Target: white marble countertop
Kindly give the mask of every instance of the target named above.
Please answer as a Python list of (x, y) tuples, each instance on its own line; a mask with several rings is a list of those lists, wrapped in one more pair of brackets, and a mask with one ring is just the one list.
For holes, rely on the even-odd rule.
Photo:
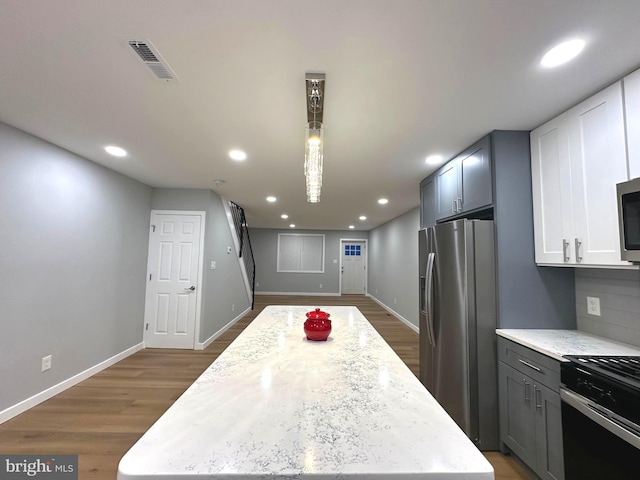
[(640, 347), (612, 340), (575, 330), (537, 329), (497, 329), (496, 333), (501, 336), (560, 361), (568, 361), (562, 357), (568, 355), (608, 355), (631, 356), (640, 356)]
[(356, 307), (334, 306), (320, 307), (331, 314), (333, 330), (327, 342), (308, 342), (303, 333), (304, 314), (314, 307), (271, 306), (266, 308), (126, 454), (119, 464), (118, 479), (182, 479), (200, 476), (219, 480), (311, 478), (315, 480), (356, 478), (373, 480), (392, 479), (494, 480), (493, 468), (359, 311)]

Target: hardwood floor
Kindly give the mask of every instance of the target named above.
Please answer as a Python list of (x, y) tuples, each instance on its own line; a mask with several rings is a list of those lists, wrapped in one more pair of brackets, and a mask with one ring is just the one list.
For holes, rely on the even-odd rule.
[[(0, 454), (79, 454), (79, 479), (115, 480), (119, 460), (141, 436), (267, 305), (306, 305), (311, 306), (356, 305), (414, 373), (418, 375), (418, 335), (369, 298), (361, 295), (344, 295), (340, 297), (280, 296), (257, 296), (254, 309), (202, 351), (180, 350), (144, 349), (22, 414), (0, 425)], [(518, 480), (531, 478), (515, 460), (498, 452), (487, 452), (486, 456), (495, 468), (497, 480)]]

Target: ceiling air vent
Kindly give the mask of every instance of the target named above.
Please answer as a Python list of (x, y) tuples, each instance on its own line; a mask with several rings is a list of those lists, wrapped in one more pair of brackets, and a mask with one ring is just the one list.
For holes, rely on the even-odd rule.
[(128, 44), (138, 56), (158, 79), (166, 81), (170, 81), (177, 80), (177, 78), (168, 65), (149, 41), (129, 40)]

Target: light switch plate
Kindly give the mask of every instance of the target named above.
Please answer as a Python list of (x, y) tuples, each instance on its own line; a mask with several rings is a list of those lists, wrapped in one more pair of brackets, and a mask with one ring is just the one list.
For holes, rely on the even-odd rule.
[(597, 297), (591, 297), (587, 296), (587, 311), (588, 315), (601, 316), (600, 307), (600, 299)]
[(211, 261), (210, 265), (210, 269), (216, 269), (216, 261)]
[(52, 355), (49, 355), (42, 358), (42, 367), (41, 371), (43, 372), (48, 370), (51, 369), (52, 363)]

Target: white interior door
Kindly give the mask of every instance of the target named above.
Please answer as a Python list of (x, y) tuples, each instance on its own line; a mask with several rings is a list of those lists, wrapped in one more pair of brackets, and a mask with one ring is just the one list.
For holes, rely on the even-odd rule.
[(341, 241), (341, 294), (366, 294), (366, 241), (345, 241)]
[(148, 273), (146, 295), (144, 336), (145, 346), (155, 348), (177, 348), (190, 349), (194, 348), (196, 320), (199, 303), (199, 281), (202, 259), (201, 251), (203, 214), (170, 214), (153, 212), (151, 219), (151, 228), (149, 246)]

